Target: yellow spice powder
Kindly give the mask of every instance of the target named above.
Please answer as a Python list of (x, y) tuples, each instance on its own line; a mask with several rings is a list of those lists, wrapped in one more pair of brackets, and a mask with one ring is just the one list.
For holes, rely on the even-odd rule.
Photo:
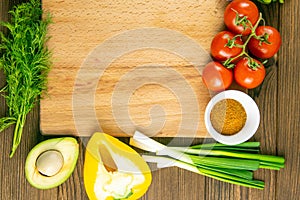
[(235, 134), (241, 130), (244, 127), (247, 117), (244, 107), (237, 101), (233, 99), (223, 99), (215, 104), (210, 114), (210, 118), (212, 125), (216, 131), (224, 135), (231, 135)]

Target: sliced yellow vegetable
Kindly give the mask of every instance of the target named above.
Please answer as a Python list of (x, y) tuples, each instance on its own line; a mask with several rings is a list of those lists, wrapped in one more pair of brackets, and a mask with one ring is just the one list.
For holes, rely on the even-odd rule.
[(84, 183), (86, 191), (90, 200), (110, 200), (121, 199), (136, 200), (145, 194), (152, 181), (151, 171), (148, 165), (138, 153), (129, 146), (115, 138), (104, 133), (95, 133), (88, 143), (86, 150), (84, 166)]

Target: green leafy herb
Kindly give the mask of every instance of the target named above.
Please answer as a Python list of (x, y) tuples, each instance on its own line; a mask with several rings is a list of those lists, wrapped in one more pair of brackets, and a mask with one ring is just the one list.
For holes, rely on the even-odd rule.
[(50, 16), (45, 16), (45, 20), (42, 20), (43, 10), (42, 12), (40, 1), (36, 0), (30, 0), (32, 1), (16, 6), (13, 10), (9, 12), (11, 15), (11, 22), (1, 22), (1, 25), (8, 29), (8, 35), (1, 34), (1, 40), (0, 49), (4, 52), (0, 60), (0, 69), (3, 69), (7, 83), (5, 87), (1, 90), (5, 98), (8, 109), (7, 117), (0, 119), (0, 131), (2, 131), (10, 125), (15, 124), (13, 143), (10, 157), (12, 157), (20, 143), (23, 129), (26, 119), (27, 114), (29, 113), (38, 101), (42, 92), (46, 87), (47, 76), (50, 68), (50, 52), (45, 45), (48, 39), (47, 34), (47, 28), (50, 22)]
[[(257, 1), (263, 4), (269, 4), (273, 2), (277, 2), (277, 0), (259, 0)], [(284, 3), (284, 0), (278, 0), (279, 3)]]

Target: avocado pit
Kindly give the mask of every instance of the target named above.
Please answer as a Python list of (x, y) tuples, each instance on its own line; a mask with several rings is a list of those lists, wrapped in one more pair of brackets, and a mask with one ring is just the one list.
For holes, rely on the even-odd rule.
[(55, 150), (49, 150), (40, 154), (36, 162), (36, 167), (40, 174), (50, 177), (55, 175), (62, 169), (64, 162), (63, 156), (62, 155), (59, 151)]

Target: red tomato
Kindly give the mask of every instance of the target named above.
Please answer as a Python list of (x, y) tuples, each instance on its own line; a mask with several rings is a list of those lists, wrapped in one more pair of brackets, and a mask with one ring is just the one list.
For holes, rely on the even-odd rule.
[(249, 42), (248, 44), (248, 48), (253, 55), (260, 58), (267, 59), (272, 57), (277, 53), (279, 49), (281, 44), (281, 40), (280, 33), (274, 28), (270, 26), (259, 26), (256, 30), (256, 35), (262, 37), (266, 36), (267, 42), (261, 42), (261, 41), (257, 39), (252, 37)]
[(228, 29), (237, 34), (248, 35), (251, 33), (251, 29), (249, 28), (244, 29), (243, 25), (241, 24), (237, 25), (236, 20), (236, 16), (238, 12), (240, 18), (246, 17), (250, 22), (253, 25), (258, 21), (259, 17), (259, 12), (257, 7), (252, 1), (246, 0), (233, 0), (226, 8), (224, 14), (224, 21)]
[[(211, 45), (211, 53), (214, 58), (220, 61), (224, 61), (228, 59), (228, 58), (232, 58), (236, 56), (242, 52), (242, 48), (234, 46), (231, 47), (227, 46), (228, 42), (235, 36), (234, 34), (228, 31), (223, 31), (219, 33), (213, 38)], [(234, 42), (234, 43), (239, 45), (243, 45), (243, 43), (240, 37), (238, 37)]]
[(254, 88), (260, 85), (263, 81), (266, 73), (263, 64), (257, 60), (253, 59), (253, 61), (257, 63), (260, 66), (255, 69), (250, 68), (249, 65), (249, 60), (248, 58), (244, 58), (238, 62), (234, 69), (234, 77), (236, 82), (240, 85), (245, 88), (250, 89)]
[(214, 62), (212, 62), (208, 63), (203, 70), (202, 75), (202, 79), (204, 83), (209, 90), (216, 91), (221, 91), (227, 89), (231, 84), (233, 80), (233, 74), (232, 70), (228, 69), (221, 64), (221, 63), (212, 61)]

